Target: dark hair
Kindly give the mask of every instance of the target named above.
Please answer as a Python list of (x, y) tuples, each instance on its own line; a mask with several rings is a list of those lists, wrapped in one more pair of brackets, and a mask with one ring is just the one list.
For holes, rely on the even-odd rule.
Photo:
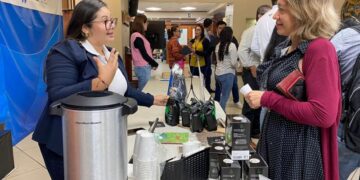
[(262, 5), (257, 8), (256, 17), (256, 21), (258, 21), (259, 17), (260, 14), (262, 16), (263, 15), (268, 11), (272, 9), (271, 6), (267, 5)]
[(231, 44), (233, 37), (233, 31), (231, 27), (227, 26), (221, 31), (220, 36), (220, 42), (219, 49), (218, 53), (219, 61), (223, 61), (224, 57), (224, 55), (229, 53), (229, 45)]
[(353, 1), (345, 1), (342, 6), (341, 11), (341, 20), (344, 20), (352, 16), (353, 17), (357, 18), (355, 19), (360, 19), (360, 14), (358, 12), (359, 1), (351, 2)]
[(201, 40), (205, 37), (204, 28), (201, 24), (197, 24), (199, 25), (195, 25), (197, 26), (194, 28), (199, 27), (201, 28), (201, 32), (200, 37)]
[(278, 0), (271, 0), (272, 4), (272, 5), (276, 5)]
[(168, 39), (172, 38), (174, 36), (174, 32), (180, 27), (177, 25), (172, 25), (172, 27), (171, 28), (167, 30), (168, 35)]
[(77, 40), (82, 41), (86, 39), (87, 38), (83, 32), (82, 33), (82, 29), (83, 25), (90, 27), (92, 26), (91, 22), (95, 19), (96, 19), (96, 13), (103, 7), (107, 7), (106, 3), (100, 0), (85, 0), (81, 1), (76, 5), (70, 20), (69, 25), (66, 32), (66, 38), (76, 39)]
[(145, 34), (144, 23), (148, 22), (147, 21), (147, 17), (143, 14), (137, 14), (135, 17), (135, 18), (132, 24), (131, 25), (131, 34), (135, 32), (137, 32), (144, 35)]
[(217, 26), (221, 25), (225, 25), (226, 27), (227, 23), (221, 20), (217, 22)]
[(264, 57), (263, 61), (265, 62), (271, 60), (272, 56), (274, 56), (275, 52), (275, 47), (279, 45), (279, 44), (283, 42), (288, 38), (287, 36), (283, 36), (278, 34), (277, 31), (276, 27), (275, 27), (272, 33), (269, 43), (266, 48), (264, 55)]
[(203, 23), (204, 28), (208, 28), (212, 23), (212, 20), (208, 18), (206, 18)]
[(351, 27), (360, 25), (360, 21), (356, 18), (353, 16), (351, 16), (347, 18), (342, 21), (341, 24), (340, 29), (337, 31), (339, 32), (344, 29)]

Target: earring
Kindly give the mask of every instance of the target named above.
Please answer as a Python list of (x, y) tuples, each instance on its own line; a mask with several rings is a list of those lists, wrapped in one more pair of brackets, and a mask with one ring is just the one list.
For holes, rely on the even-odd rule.
[(83, 37), (88, 38), (89, 36), (89, 34), (87, 33), (81, 32), (82, 36), (85, 36)]

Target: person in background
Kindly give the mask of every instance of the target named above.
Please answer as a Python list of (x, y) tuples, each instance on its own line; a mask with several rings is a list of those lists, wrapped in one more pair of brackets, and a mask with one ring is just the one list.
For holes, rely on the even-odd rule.
[[(332, 1), (328, 0), (278, 0), (278, 10), (273, 16), (276, 21), (277, 32), (284, 36), (289, 36), (289, 40), (282, 43), (275, 49), (276, 58), (259, 66), (266, 66), (265, 71), (258, 74), (266, 85), (266, 91), (252, 91), (245, 97), (251, 107), (255, 109), (264, 106), (269, 109), (258, 144), (257, 151), (269, 165), (269, 179), (314, 179), (335, 180), (339, 179), (337, 132), (341, 111), (341, 91), (339, 66), (335, 49), (329, 40), (336, 32), (340, 23)], [(304, 76), (304, 81), (299, 81), (296, 86), (287, 85), (281, 91), (278, 84), (289, 78), (289, 73), (298, 72)], [(295, 87), (297, 91), (288, 92), (284, 89)]]
[(204, 29), (202, 25), (196, 25), (195, 30), (195, 38), (190, 41), (191, 43), (191, 47), (193, 54), (192, 53), (189, 65), (190, 63), (190, 68), (191, 74), (197, 76), (199, 75), (198, 64), (199, 63), (201, 73), (204, 75), (206, 74), (205, 57), (208, 56), (209, 50), (209, 42), (205, 37), (204, 33)]
[[(240, 101), (238, 83), (237, 76), (235, 73), (235, 78), (234, 83), (232, 87), (232, 91), (233, 99), (234, 104), (238, 107), (241, 108), (243, 107), (242, 103)], [(217, 24), (217, 29), (216, 44), (220, 43), (219, 42), (219, 37), (221, 32), (226, 26), (227, 25), (226, 22), (222, 21), (218, 21)], [(214, 99), (215, 100), (220, 102), (220, 96), (221, 92), (220, 88), (219, 83), (216, 82), (215, 94)], [(233, 36), (232, 41), (236, 46), (238, 49), (239, 45), (239, 44), (236, 38), (234, 37)]]
[(164, 95), (160, 95), (154, 96), (150, 94), (142, 92), (132, 87), (129, 83), (123, 62), (117, 51), (113, 48), (107, 47), (106, 44), (113, 42), (115, 38), (115, 34), (114, 29), (117, 24), (117, 19), (112, 17), (110, 12), (105, 3), (99, 0), (83, 0), (76, 5), (69, 23), (69, 26), (67, 30), (66, 39), (53, 46), (47, 57), (45, 68), (45, 78), (47, 86), (48, 102), (38, 122), (33, 135), (33, 140), (37, 141), (47, 169), (52, 180), (64, 180), (64, 166), (61, 116), (53, 115), (49, 114), (49, 105), (72, 94), (84, 91), (102, 91), (106, 90), (114, 92), (124, 96), (134, 98), (140, 105), (149, 107), (153, 105), (165, 105), (167, 101), (168, 97)]
[(233, 30), (229, 27), (225, 27), (220, 34), (220, 41), (217, 45), (215, 49), (217, 64), (215, 71), (216, 79), (219, 84), (221, 90), (220, 105), (225, 112), (226, 105), (226, 101), (227, 102), (235, 79), (236, 73), (235, 71), (238, 66), (238, 60), (237, 49), (235, 44), (231, 42), (233, 38)]
[(273, 15), (277, 12), (278, 8), (277, 4), (277, 0), (271, 0), (272, 5), (273, 5), (272, 9), (262, 16), (257, 22), (257, 23), (255, 27), (254, 34), (251, 46), (251, 50), (258, 56), (260, 57), (261, 63), (264, 59), (264, 57), (265, 51), (269, 43), (273, 30), (275, 26), (275, 20), (273, 19)]
[(147, 18), (146, 16), (142, 14), (138, 14), (139, 15), (136, 15), (133, 24), (132, 22), (131, 33), (130, 41), (131, 45), (131, 51), (134, 68), (135, 73), (138, 79), (138, 88), (139, 90), (143, 90), (143, 89), (149, 80), (151, 76), (151, 69), (156, 70), (158, 66), (158, 63), (153, 59), (152, 54), (152, 50), (149, 42), (146, 38), (145, 36), (145, 32), (147, 29), (148, 23)]
[(280, 35), (277, 32), (277, 28), (275, 27), (270, 38), (270, 40), (268, 46), (267, 46), (264, 54), (264, 58), (262, 62), (270, 61), (273, 55), (274, 56), (275, 54), (275, 47), (286, 40), (289, 37)]
[[(259, 90), (258, 84), (256, 80), (256, 69), (260, 62), (260, 57), (255, 54), (255, 53), (251, 51), (251, 44), (253, 37), (255, 26), (255, 24), (247, 29), (243, 32), (238, 50), (238, 55), (243, 68), (242, 77), (244, 84), (249, 84), (253, 90)], [(260, 116), (260, 109), (251, 109), (245, 100), (242, 112), (242, 114), (248, 118), (251, 122), (251, 136), (259, 138), (260, 128), (259, 120)], [(272, 8), (267, 5), (262, 5), (257, 8), (256, 15), (256, 21), (268, 11)]]
[(179, 64), (182, 69), (184, 69), (185, 61), (185, 55), (184, 55), (181, 53), (182, 47), (179, 42), (178, 40), (181, 36), (181, 31), (178, 25), (173, 25), (168, 31), (169, 42), (167, 44), (167, 61), (171, 70), (174, 64), (175, 63)]
[[(357, 59), (360, 54), (360, 33), (353, 28), (360, 28), (360, 24), (359, 20), (354, 17), (350, 17), (343, 20), (342, 26), (340, 30), (332, 37), (331, 41), (335, 47), (338, 57), (340, 67), (342, 87), (343, 91), (345, 85), (348, 84), (354, 66)], [(342, 122), (339, 123), (338, 133), (339, 155), (340, 180), (344, 180), (348, 179), (349, 175), (356, 169), (360, 167), (360, 154), (353, 151), (346, 147), (345, 140), (344, 129), (345, 124)]]
[(209, 93), (211, 93), (215, 92), (215, 91), (211, 89), (211, 79), (212, 71), (211, 67), (212, 63), (212, 54), (215, 49), (216, 43), (216, 39), (212, 31), (213, 23), (212, 19), (206, 18), (203, 23), (204, 29), (205, 38), (209, 41), (209, 51), (207, 56), (205, 57), (206, 67), (205, 81), (205, 86)]

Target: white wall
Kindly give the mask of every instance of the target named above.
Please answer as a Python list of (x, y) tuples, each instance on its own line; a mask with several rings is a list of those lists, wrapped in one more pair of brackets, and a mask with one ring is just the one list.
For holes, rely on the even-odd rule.
[[(256, 10), (260, 5), (266, 4), (271, 5), (271, 0), (258, 0), (254, 1), (246, 0), (235, 0), (233, 1), (234, 9), (234, 16), (233, 22), (234, 36), (240, 41), (241, 33), (246, 29), (247, 25), (247, 19), (250, 19), (255, 18)], [(333, 0), (335, 6), (339, 14), (340, 14), (341, 9), (342, 5), (344, 2), (344, 0)]]

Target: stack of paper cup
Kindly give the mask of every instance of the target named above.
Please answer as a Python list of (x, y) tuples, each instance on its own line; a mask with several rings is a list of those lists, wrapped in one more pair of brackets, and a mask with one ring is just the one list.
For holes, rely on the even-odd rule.
[(134, 145), (138, 147), (134, 151), (135, 158), (134, 156), (134, 175), (136, 179), (143, 180), (157, 180), (158, 178), (158, 172), (159, 168), (158, 167), (159, 165), (157, 160), (157, 156), (156, 152), (157, 146), (155, 139), (154, 134), (146, 131), (144, 132), (140, 132), (140, 136), (138, 145), (136, 144)]
[(135, 169), (139, 166), (137, 166), (138, 164), (137, 159), (139, 150), (139, 146), (141, 137), (141, 134), (147, 132), (146, 130), (138, 130), (136, 133), (134, 148), (133, 155), (133, 174), (136, 174), (137, 173), (137, 169)]

